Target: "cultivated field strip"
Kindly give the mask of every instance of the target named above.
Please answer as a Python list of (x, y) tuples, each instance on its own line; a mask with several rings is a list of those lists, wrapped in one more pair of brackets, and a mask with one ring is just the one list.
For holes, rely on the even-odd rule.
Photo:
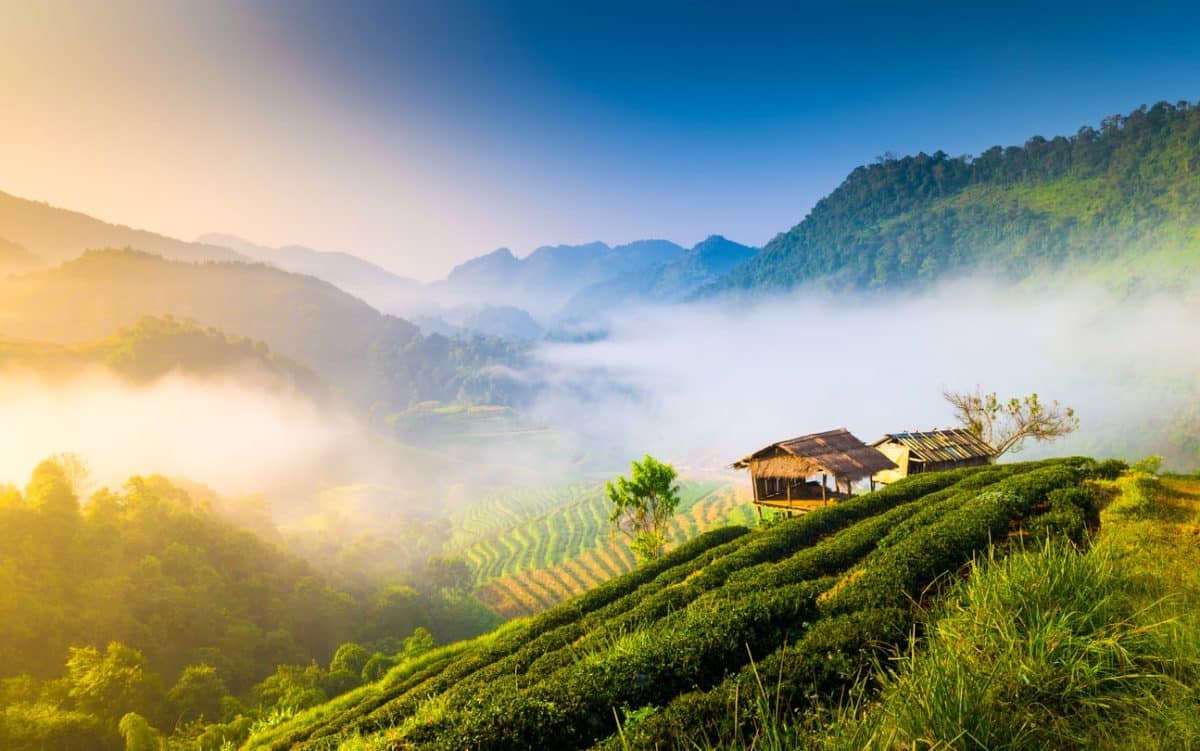
[[(493, 611), (507, 618), (529, 615), (555, 605), (600, 583), (631, 570), (637, 562), (624, 539), (607, 533), (601, 535), (597, 544), (559, 563), (539, 568), (527, 568), (483, 583), (476, 592), (477, 597)], [(690, 503), (681, 503), (682, 510), (671, 519), (667, 537), (672, 544), (678, 544), (716, 526), (726, 525), (733, 516), (742, 524), (752, 523), (754, 517), (749, 504), (732, 486), (718, 486), (702, 496), (697, 488)], [(575, 518), (573, 511), (566, 514), (567, 518)], [(532, 594), (539, 591), (543, 594), (540, 598)]]
[[(343, 739), (364, 736), (392, 749), (581, 749), (591, 747), (686, 748), (702, 733), (717, 737), (735, 720), (738, 697), (751, 697), (758, 676), (769, 675), (782, 707), (798, 708), (815, 699), (843, 696), (885, 651), (902, 647), (912, 627), (916, 602), (936, 596), (937, 586), (977, 554), (1017, 533), (1060, 534), (1076, 540), (1093, 510), (1083, 484), (1096, 465), (1089, 460), (1073, 459), (987, 467), (918, 476), (754, 533), (738, 528), (719, 528), (574, 599), (455, 649), (435, 670), (401, 664), (384, 680), (331, 707), (318, 707), (249, 740), (248, 748), (336, 749)], [(643, 710), (618, 741), (614, 713), (622, 709)]]
[[(602, 485), (568, 487), (526, 493), (513, 491), (492, 495), (450, 517), (453, 533), (447, 552), (464, 557), (475, 571), (477, 585), (525, 570), (543, 568), (560, 563), (586, 550), (607, 544), (612, 533), (608, 516), (610, 507)], [(688, 514), (696, 504), (703, 502), (724, 486), (715, 482), (691, 482), (682, 484), (679, 514)], [(608, 576), (623, 572), (618, 565)]]

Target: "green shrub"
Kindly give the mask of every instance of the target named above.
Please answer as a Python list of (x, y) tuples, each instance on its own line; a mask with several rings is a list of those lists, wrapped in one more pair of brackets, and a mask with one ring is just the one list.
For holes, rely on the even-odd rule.
[(1093, 479), (1109, 481), (1113, 481), (1119, 478), (1129, 467), (1127, 463), (1123, 461), (1115, 459), (1109, 459), (1096, 463), (1090, 474)]

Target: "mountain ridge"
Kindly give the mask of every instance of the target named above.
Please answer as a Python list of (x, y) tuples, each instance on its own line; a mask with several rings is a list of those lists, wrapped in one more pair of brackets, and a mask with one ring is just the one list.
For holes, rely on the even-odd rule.
[[(147, 316), (169, 315), (266, 343), (275, 352), (310, 368), (336, 388), (351, 402), (365, 409), (397, 410), (424, 399), (452, 400), (461, 395), (484, 403), (512, 396), (487, 366), (515, 361), (520, 349), (495, 340), (424, 336), (412, 322), (384, 313), (326, 281), (265, 265), (239, 262), (186, 263), (134, 250), (93, 250), (58, 267), (0, 279), (0, 333), (73, 346), (100, 339)], [(77, 301), (70, 312), (55, 302), (63, 298)]]
[(760, 253), (698, 292), (699, 297), (735, 292), (782, 291), (817, 281), (837, 289), (876, 290), (924, 286), (955, 275), (982, 274), (1017, 283), (1047, 270), (1068, 273), (1088, 270), (1118, 289), (1141, 280), (1167, 286), (1177, 283), (1180, 272), (1192, 278), (1200, 271), (1200, 110), (1187, 102), (1160, 103), (1103, 119), (1098, 129), (1086, 125), (1072, 136), (1032, 137), (1021, 146), (995, 146), (974, 157), (950, 157), (943, 152), (885, 159), (857, 168), (794, 227), (773, 237)]
[(200, 243), (191, 243), (154, 232), (107, 222), (79, 212), (0, 192), (0, 237), (23, 248), (47, 265), (77, 257), (86, 250), (105, 247), (132, 248), (178, 260), (191, 261), (223, 261), (246, 260), (243, 256), (228, 248)]
[(383, 267), (352, 254), (339, 251), (323, 251), (300, 245), (272, 247), (256, 244), (235, 235), (216, 233), (208, 233), (197, 237), (198, 242), (226, 247), (255, 261), (272, 265), (289, 272), (308, 275), (324, 280), (386, 312), (399, 312), (424, 295), (424, 285), (417, 280), (399, 275)]
[(565, 319), (577, 319), (604, 313), (621, 305), (637, 303), (668, 303), (679, 302), (701, 287), (716, 280), (757, 253), (758, 249), (731, 241), (715, 233), (681, 254), (638, 271), (621, 273), (592, 284), (576, 293), (565, 305), (561, 314)]

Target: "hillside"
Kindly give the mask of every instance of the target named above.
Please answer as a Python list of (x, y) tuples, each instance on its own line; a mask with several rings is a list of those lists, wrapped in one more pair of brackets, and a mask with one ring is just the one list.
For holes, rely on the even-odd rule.
[(44, 265), (44, 261), (21, 245), (0, 236), (0, 273), (12, 273), (28, 271)]
[(246, 749), (331, 749), (346, 741), (418, 749), (484, 749), (687, 748), (729, 737), (748, 716), (733, 710), (739, 697), (752, 697), (761, 675), (770, 676), (772, 699), (794, 711), (844, 695), (878, 656), (905, 643), (915, 619), (915, 601), (934, 597), (934, 587), (990, 545), (1011, 536), (1080, 535), (1096, 504), (1090, 493), (1071, 491), (1100, 469), (1090, 460), (1072, 459), (987, 467), (918, 476), (755, 533), (735, 526), (714, 530), (680, 546), (659, 559), (539, 615), (509, 624), (494, 633), (402, 662), (381, 681), (253, 734)]
[(348, 253), (323, 251), (297, 245), (291, 245), (274, 248), (258, 245), (232, 235), (211, 233), (200, 236), (196, 241), (204, 244), (229, 248), (246, 257), (290, 272), (312, 276), (323, 280), (367, 302), (380, 311), (398, 313), (408, 309), (423, 299), (423, 285), (416, 280), (397, 275), (377, 265)]
[[(0, 606), (0, 747), (7, 749), (91, 749), (113, 751), (126, 748), (123, 717), (130, 712), (174, 736), (172, 747), (217, 748), (221, 742), (196, 744), (204, 726), (227, 721), (244, 734), (257, 716), (321, 702), (362, 683), (362, 673), (376, 678), (411, 636), (423, 645), (477, 634), (497, 621), (466, 597), (446, 594), (444, 579), (433, 564), (404, 577), (351, 587), (279, 547), (277, 529), (267, 539), (228, 523), (214, 508), (214, 500), (202, 489), (188, 490), (160, 476), (132, 477), (118, 490), (101, 489), (83, 503), (75, 488), (86, 480), (86, 466), (69, 457), (41, 462), (24, 491), (0, 485)], [(377, 654), (372, 673), (365, 666)]]
[(323, 281), (259, 264), (229, 263), (184, 263), (134, 251), (92, 251), (55, 268), (0, 280), (0, 335), (72, 345), (93, 341), (146, 316), (169, 315), (267, 343), (273, 351), (311, 368), (352, 402), (364, 408), (377, 404), (386, 409), (402, 409), (422, 399), (454, 400), (461, 394), (480, 402), (503, 401), (516, 396), (509, 384), (483, 372), (488, 363), (514, 362), (520, 351), (505, 342), (484, 339), (452, 340), (439, 336), (424, 336), (408, 321), (379, 313), (364, 302)]
[(204, 243), (190, 243), (148, 231), (108, 223), (80, 213), (59, 208), (0, 192), (0, 238), (21, 248), (29, 260), (36, 258), (39, 266), (50, 265), (76, 257), (89, 249), (109, 247), (116, 248), (132, 248), (174, 259), (189, 261), (217, 260), (221, 261), (242, 260), (246, 258), (228, 248)]
[(330, 389), (309, 369), (273, 352), (263, 343), (226, 334), (216, 329), (204, 329), (191, 322), (148, 316), (110, 336), (97, 341), (75, 346), (17, 340), (0, 340), (0, 370), (33, 373), (52, 378), (70, 378), (91, 367), (110, 371), (137, 383), (146, 383), (173, 372), (200, 375), (229, 374), (247, 378), (260, 378), (273, 387), (293, 389), (319, 401), (331, 397)]
[[(1049, 541), (1026, 546), (1005, 557), (978, 558), (938, 604), (924, 613), (916, 633), (924, 635), (916, 648), (894, 658), (875, 695), (856, 705), (804, 718), (762, 711), (745, 737), (761, 734), (772, 738), (778, 748), (802, 748), (826, 751), (889, 751), (899, 748), (1004, 748), (1013, 751), (1041, 751), (1049, 748), (1094, 751), (1189, 748), (1200, 735), (1200, 719), (1195, 710), (1200, 694), (1200, 550), (1194, 543), (1200, 519), (1200, 481), (1195, 477), (1159, 477), (1137, 466), (1114, 480), (1096, 480), (1091, 489), (1103, 499), (1098, 528), (1083, 547)], [(732, 751), (745, 751), (751, 744), (735, 743)]]
[(685, 252), (641, 270), (619, 274), (588, 286), (575, 294), (564, 307), (560, 315), (565, 318), (583, 318), (616, 309), (624, 305), (644, 303), (672, 303), (681, 301), (700, 288), (715, 281), (756, 254), (757, 249), (730, 241), (720, 235), (713, 235)]
[[(473, 570), (476, 598), (505, 618), (534, 614), (635, 568), (635, 558), (624, 537), (613, 537), (609, 514), (611, 506), (601, 485), (581, 486), (536, 492), (514, 490), (495, 493), (449, 516), (453, 535), (446, 551), (465, 559)], [(690, 481), (681, 485), (681, 503), (669, 523), (668, 538), (672, 544), (679, 544), (717, 526), (728, 524), (732, 514), (741, 523), (751, 523), (753, 514), (748, 503), (731, 486), (718, 481)]]
[(1120, 291), (1131, 292), (1141, 284), (1170, 288), (1189, 283), (1200, 269), (1200, 107), (1185, 103), (1162, 103), (1103, 120), (1099, 128), (1083, 127), (1074, 136), (1032, 137), (1022, 146), (994, 147), (974, 157), (951, 157), (942, 152), (882, 160), (854, 170), (838, 188), (821, 200), (799, 224), (769, 241), (760, 254), (702, 290), (705, 296), (722, 292), (779, 290), (818, 280), (837, 289), (882, 290), (924, 285), (942, 279), (975, 274), (1016, 281), (1053, 269), (1065, 274), (1090, 273)]

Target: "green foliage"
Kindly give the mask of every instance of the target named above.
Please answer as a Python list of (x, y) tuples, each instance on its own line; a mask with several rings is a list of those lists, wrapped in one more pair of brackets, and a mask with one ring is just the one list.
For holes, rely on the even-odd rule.
[(314, 663), (306, 667), (295, 665), (280, 665), (275, 673), (254, 687), (254, 695), (258, 704), (265, 707), (283, 707), (295, 710), (306, 708), (325, 701), (327, 697), (321, 685), (325, 676), (324, 672)]
[(1123, 474), (1129, 468), (1128, 464), (1123, 461), (1114, 459), (1099, 461), (1091, 473), (1095, 479), (1111, 481), (1115, 480)]
[[(1084, 515), (1091, 496), (1072, 492), (1096, 466), (1085, 459), (996, 466), (918, 476), (754, 533), (738, 530), (709, 533), (575, 599), (449, 652), (434, 649), (410, 668), (399, 665), (382, 681), (250, 738), (248, 749), (328, 749), (345, 739), (427, 749), (585, 748), (597, 743), (638, 748), (687, 747), (703, 735), (722, 743), (747, 731), (746, 715), (737, 712), (739, 698), (770, 682), (770, 705), (796, 712), (852, 689), (883, 653), (906, 644), (916, 617), (914, 603), (928, 597), (974, 556), (1041, 516), (1070, 509)], [(617, 717), (637, 717), (617, 735)]]
[(1137, 587), (1109, 548), (1103, 545), (1082, 555), (1074, 548), (1050, 541), (1004, 559), (978, 560), (969, 576), (931, 617), (931, 630), (920, 650), (912, 649), (889, 670), (880, 699), (860, 716), (844, 721), (827, 747), (851, 749), (888, 749), (921, 744), (939, 748), (986, 749), (1095, 748), (1114, 717), (1138, 717), (1158, 713), (1164, 693), (1200, 674), (1200, 655), (1194, 653), (1182, 661), (1170, 658), (1162, 647), (1171, 625), (1143, 613), (1131, 593)]
[(460, 596), (466, 594), (473, 579), (472, 571), (463, 559), (443, 556), (435, 556), (430, 558), (420, 578), (436, 591), (441, 591)]
[(1161, 471), (1163, 460), (1163, 456), (1151, 455), (1133, 463), (1129, 468), (1135, 472), (1151, 475), (1156, 475)]
[(394, 659), (380, 652), (375, 652), (368, 660), (364, 666), (360, 677), (363, 682), (372, 682), (380, 680), (396, 663)]
[(403, 645), (403, 653), (406, 658), (416, 657), (433, 649), (436, 643), (431, 633), (426, 629), (422, 627), (418, 627), (409, 637), (405, 638)]
[(69, 695), (76, 707), (102, 718), (110, 718), (114, 721), (130, 709), (147, 714), (157, 714), (162, 693), (162, 688), (157, 676), (148, 673), (145, 668), (145, 658), (140, 652), (117, 642), (111, 642), (103, 653), (93, 647), (72, 648), (66, 664), (70, 688)]
[(119, 722), (119, 731), (124, 740), (126, 751), (158, 751), (160, 744), (157, 732), (147, 721), (143, 716), (133, 712), (124, 715)]
[(86, 712), (64, 709), (52, 703), (39, 701), (11, 704), (3, 708), (0, 717), (0, 747), (14, 751), (72, 751), (83, 748), (94, 749), (113, 748), (110, 737), (96, 717)]
[(175, 371), (203, 376), (233, 371), (244, 377), (255, 377), (269, 387), (298, 391), (322, 403), (333, 397), (329, 386), (308, 368), (269, 349), (265, 343), (227, 334), (215, 328), (204, 328), (191, 321), (178, 320), (168, 316), (145, 316), (104, 338), (78, 346), (22, 341), (0, 342), (0, 364), (49, 376), (66, 377), (86, 368), (100, 366), (135, 383), (147, 383)]
[[(1200, 159), (1200, 109), (1185, 102), (1160, 104), (1104, 119), (1099, 128), (1085, 127), (1072, 137), (1032, 137), (1022, 146), (995, 146), (974, 157), (952, 157), (942, 152), (882, 160), (855, 169), (837, 189), (821, 200), (801, 223), (771, 240), (758, 255), (710, 287), (708, 291), (788, 288), (820, 277), (832, 285), (864, 290), (924, 285), (967, 272), (989, 272), (1017, 280), (1051, 267), (1111, 264), (1123, 270), (1116, 282), (1128, 290), (1156, 274), (1160, 285), (1178, 284), (1177, 271), (1194, 270), (1200, 223), (1200, 184), (1193, 178)], [(1153, 268), (1153, 258), (1162, 260), (1162, 268)]]
[(57, 461), (47, 460), (42, 462), (34, 469), (31, 480), (26, 489), (25, 495), (30, 508), (40, 512), (48, 517), (53, 517), (65, 522), (79, 518), (79, 502), (72, 483), (64, 468)]
[(338, 648), (330, 662), (329, 667), (330, 672), (347, 671), (356, 675), (361, 674), (365, 666), (371, 657), (371, 653), (365, 648), (357, 643), (347, 642)]
[[(474, 584), (478, 586), (502, 577), (561, 564), (606, 544), (611, 538), (612, 525), (609, 519), (612, 509), (603, 487), (596, 485), (578, 485), (549, 490), (527, 491), (508, 490), (494, 494), (451, 516), (454, 533), (449, 548), (466, 559), (474, 571)], [(720, 502), (721, 485), (713, 482), (685, 482), (680, 485), (680, 502), (675, 511), (680, 514), (706, 504)], [(707, 529), (703, 525), (689, 526), (677, 517), (669, 524), (671, 542), (681, 542)], [(623, 572), (598, 569), (586, 571), (594, 577), (576, 583), (579, 590)]]
[[(160, 477), (132, 477), (121, 491), (98, 490), (81, 510), (75, 489), (85, 473), (63, 456), (38, 465), (24, 495), (9, 488), (0, 507), (0, 525), (6, 540), (0, 555), (0, 748), (120, 748), (125, 731), (118, 724), (130, 712), (171, 734), (169, 742), (215, 749), (227, 741), (240, 741), (250, 731), (246, 720), (261, 719), (277, 707), (305, 708), (360, 686), (365, 676), (382, 677), (407, 633), (407, 656), (414, 658), (437, 640), (460, 638), (477, 628), (473, 600), (461, 595), (462, 563), (444, 560), (430, 569), (439, 575), (422, 591), (403, 585), (349, 592), (337, 588), (300, 559), (218, 518), (208, 504)], [(329, 671), (317, 665), (330, 659)]]
[(185, 668), (176, 684), (168, 691), (166, 697), (179, 723), (184, 724), (201, 719), (213, 722), (224, 719), (222, 701), (229, 693), (224, 682), (212, 666), (202, 664), (189, 666)]
[(632, 461), (630, 478), (620, 476), (605, 485), (606, 494), (613, 507), (609, 518), (616, 528), (629, 538), (631, 547), (641, 560), (649, 560), (661, 556), (666, 543), (666, 522), (674, 513), (680, 501), (677, 473), (671, 465), (662, 463), (647, 454), (642, 461)]

